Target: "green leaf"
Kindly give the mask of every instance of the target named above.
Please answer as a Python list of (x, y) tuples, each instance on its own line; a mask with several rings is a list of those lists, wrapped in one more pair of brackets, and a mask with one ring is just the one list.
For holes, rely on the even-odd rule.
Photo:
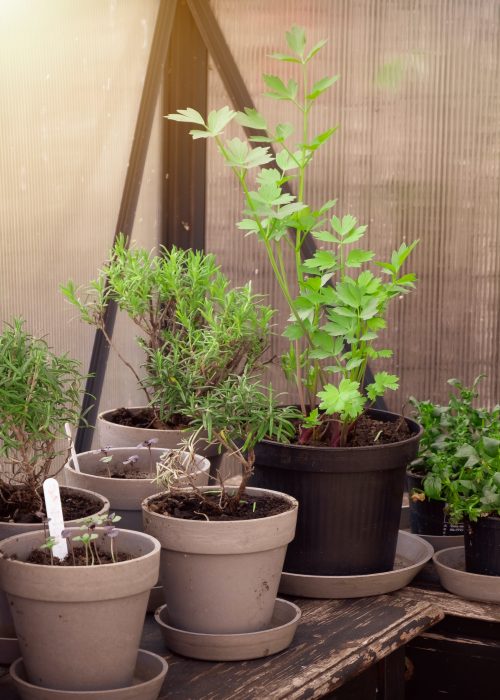
[(167, 119), (180, 122), (184, 122), (197, 124), (205, 126), (205, 122), (203, 118), (200, 113), (195, 110), (190, 108), (176, 110), (178, 112), (166, 115)]
[(393, 390), (397, 390), (399, 386), (399, 381), (397, 376), (389, 374), (386, 372), (379, 372), (374, 375), (374, 382), (366, 386), (366, 392), (369, 398), (373, 401), (379, 396), (383, 396), (383, 395), (387, 389)]
[(500, 448), (500, 440), (492, 438), (486, 436), (482, 438), (482, 442), (484, 450), (489, 457), (494, 457), (498, 456)]
[(364, 236), (367, 229), (367, 225), (363, 225), (365, 226), (356, 227), (349, 233), (344, 237), (344, 244), (349, 244), (355, 242)]
[(212, 110), (209, 114), (207, 120), (207, 129), (214, 135), (220, 134), (230, 121), (235, 117), (236, 113), (227, 106), (225, 106), (218, 110)]
[(340, 243), (340, 239), (335, 236), (329, 232), (325, 230), (326, 231), (313, 231), (312, 234), (314, 238), (318, 240), (323, 242), (336, 243)]
[(315, 151), (333, 135), (337, 130), (339, 126), (335, 126), (319, 134), (310, 141), (311, 142), (305, 146), (311, 151)]
[(346, 261), (347, 266), (356, 268), (360, 267), (363, 263), (368, 262), (373, 259), (375, 253), (371, 251), (367, 251), (360, 249), (353, 249), (349, 251)]
[(266, 122), (264, 118), (256, 109), (250, 108), (245, 108), (244, 113), (240, 112), (236, 113), (236, 120), (241, 126), (255, 129), (260, 130), (267, 130), (267, 126)]
[(242, 230), (255, 231), (255, 232), (259, 231), (259, 227), (256, 221), (252, 219), (244, 219), (242, 220), (236, 224), (238, 228)]
[(283, 173), (289, 170), (299, 168), (299, 162), (284, 149), (277, 153), (276, 158), (276, 163)]
[(278, 123), (275, 130), (276, 141), (281, 142), (283, 141), (293, 134), (294, 128), (291, 123)]
[(338, 414), (344, 419), (355, 419), (362, 412), (364, 405), (364, 399), (359, 390), (359, 382), (353, 381), (346, 378), (341, 380), (338, 388), (331, 384), (325, 385), (324, 390), (317, 393), (321, 401), (319, 408), (324, 410), (327, 415)]
[(313, 269), (317, 268), (323, 271), (337, 268), (337, 260), (335, 255), (331, 251), (323, 250), (317, 250), (314, 254), (313, 258), (306, 259), (303, 264), (304, 267)]
[(302, 56), (306, 45), (306, 37), (304, 28), (294, 25), (291, 30), (285, 33), (286, 41), (290, 49), (295, 53), (300, 56)]
[(327, 42), (327, 40), (322, 40), (320, 41), (314, 45), (305, 58), (305, 62), (309, 62), (321, 49)]
[(330, 77), (326, 77), (314, 83), (311, 92), (305, 97), (310, 101), (314, 100), (325, 91), (338, 80), (339, 76), (338, 75)]
[(202, 138), (213, 138), (213, 134), (208, 131), (204, 131), (195, 129), (189, 131), (190, 136), (191, 135), (194, 140)]
[(275, 99), (288, 100), (293, 100), (296, 96), (298, 88), (297, 82), (292, 79), (289, 80), (288, 86), (285, 86), (284, 82), (277, 76), (267, 74), (263, 74), (263, 80), (271, 91), (267, 95)]
[(288, 54), (278, 53), (269, 54), (270, 57), (277, 60), (285, 62), (303, 63), (302, 62), (302, 61), (294, 56), (286, 55)]
[(282, 335), (290, 340), (297, 340), (303, 337), (304, 333), (304, 330), (301, 325), (295, 322), (288, 324), (284, 330)]

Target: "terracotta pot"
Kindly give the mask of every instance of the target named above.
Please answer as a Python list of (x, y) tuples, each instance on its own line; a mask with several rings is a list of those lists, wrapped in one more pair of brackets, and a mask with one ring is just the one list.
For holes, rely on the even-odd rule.
[[(64, 469), (65, 480), (68, 485), (97, 490), (103, 494), (109, 501), (111, 510), (122, 517), (118, 527), (139, 531), (143, 530), (141, 502), (148, 496), (158, 493), (161, 489), (152, 480), (155, 473), (155, 466), (166, 450), (161, 448), (152, 448), (151, 452), (146, 448), (122, 447), (109, 449), (107, 453), (114, 458), (107, 466), (120, 465), (132, 455), (137, 455), (139, 459), (133, 466), (145, 472), (151, 471), (151, 477), (144, 479), (127, 479), (113, 478), (95, 474), (106, 468), (106, 464), (100, 463), (100, 455), (93, 451), (84, 452), (77, 456), (80, 472), (74, 469), (72, 457)], [(208, 481), (208, 475), (210, 464), (207, 459), (197, 455), (196, 460), (197, 471), (194, 477), (196, 485), (206, 485)]]
[[(42, 532), (34, 532), (14, 536), (3, 541), (0, 562), (0, 581), (9, 601), (22, 654), (28, 682), (56, 690), (77, 691), (117, 689), (131, 684), (141, 637), (149, 591), (158, 578), (160, 547), (155, 539), (143, 533), (122, 530), (114, 541), (117, 548), (136, 557), (127, 561), (98, 566), (76, 567), (60, 567), (31, 564), (25, 561), (33, 549), (40, 547), (45, 538)], [(99, 529), (101, 548), (109, 550), (109, 539), (102, 535), (103, 530)], [(15, 554), (16, 559), (8, 559)]]
[(286, 500), (291, 506), (289, 510), (280, 514), (260, 519), (212, 522), (187, 520), (152, 513), (148, 507), (155, 496), (150, 497), (143, 502), (144, 527), (147, 532), (157, 538), (161, 544), (160, 580), (163, 585), (170, 624), (176, 628), (193, 632), (218, 634), (254, 632), (264, 629), (271, 621), (287, 545), (293, 538), (296, 524), (298, 505), (296, 500), (284, 494), (251, 488), (246, 491), (251, 495), (271, 494)]
[[(319, 447), (303, 445), (285, 445), (265, 439), (255, 447), (255, 469), (251, 485), (286, 492), (297, 499), (300, 505), (295, 539), (288, 549), (284, 567), (287, 573), (324, 576), (364, 575), (392, 570), (396, 551), (406, 468), (417, 454), (422, 428), (412, 420), (406, 419), (412, 435), (408, 439), (395, 443), (361, 447)], [(401, 416), (383, 411), (370, 410), (369, 414), (378, 420), (397, 421)]]
[[(15, 637), (14, 625), (7, 602), (5, 595), (2, 590), (0, 584), (0, 637), (11, 638)], [(10, 523), (0, 522), (0, 540), (28, 532), (38, 531), (43, 529), (43, 525), (39, 523)], [(110, 511), (110, 503), (106, 497), (92, 490), (72, 487), (62, 487), (62, 488), (88, 495), (94, 498), (99, 503), (94, 514), (102, 514)], [(68, 527), (76, 526), (76, 520), (65, 522)]]

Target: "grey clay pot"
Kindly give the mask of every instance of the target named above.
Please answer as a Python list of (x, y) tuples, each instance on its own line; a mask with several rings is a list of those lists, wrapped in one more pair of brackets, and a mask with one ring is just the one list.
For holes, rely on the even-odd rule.
[[(107, 449), (108, 454), (114, 458), (107, 466), (119, 466), (132, 455), (137, 455), (139, 459), (133, 466), (147, 473), (151, 469), (151, 477), (144, 479), (126, 479), (114, 478), (95, 474), (104, 470), (107, 465), (99, 461), (101, 457), (94, 451), (89, 451), (77, 455), (80, 472), (75, 471), (72, 457), (65, 467), (64, 472), (66, 483), (71, 486), (97, 490), (109, 500), (111, 510), (122, 517), (118, 527), (139, 531), (143, 530), (141, 503), (146, 498), (162, 490), (152, 480), (155, 474), (155, 466), (165, 452), (165, 448), (152, 448), (150, 454), (148, 448), (124, 447)], [(196, 454), (196, 467), (193, 473), (196, 485), (206, 485), (208, 481), (208, 475), (210, 467), (208, 460)]]
[[(15, 633), (14, 626), (7, 601), (0, 584), (0, 638), (15, 638)], [(44, 525), (36, 523), (10, 523), (0, 522), (0, 540), (11, 537), (15, 535), (42, 530)], [(96, 514), (102, 514), (109, 511), (110, 504), (107, 498), (100, 494), (91, 490), (72, 487), (68, 487), (72, 490), (84, 493), (93, 497), (99, 501), (99, 506), (96, 510)], [(69, 521), (65, 524), (69, 527), (76, 526), (76, 521)], [(0, 543), (0, 550), (3, 548)], [(0, 655), (0, 662), (3, 660)]]
[[(7, 596), (12, 613), (28, 682), (55, 690), (76, 691), (109, 690), (131, 686), (150, 588), (157, 582), (159, 567), (160, 545), (155, 539), (143, 533), (122, 530), (114, 541), (116, 548), (136, 557), (128, 561), (97, 566), (77, 567), (58, 567), (26, 563), (27, 555), (44, 542), (44, 532), (33, 532), (14, 536), (2, 542), (3, 555), (0, 559), (0, 582)], [(109, 550), (110, 539), (102, 536), (103, 529), (99, 529), (103, 548)], [(8, 559), (14, 554), (18, 559)]]
[(162, 548), (161, 553), (160, 580), (163, 586), (170, 624), (179, 629), (194, 632), (217, 634), (256, 632), (270, 625), (287, 545), (294, 537), (298, 506), (295, 498), (279, 493), (249, 487), (247, 494), (273, 494), (286, 500), (292, 508), (281, 514), (254, 520), (220, 521), (197, 521), (180, 519), (150, 512), (148, 505), (156, 496), (149, 497), (143, 504), (144, 529), (159, 540)]

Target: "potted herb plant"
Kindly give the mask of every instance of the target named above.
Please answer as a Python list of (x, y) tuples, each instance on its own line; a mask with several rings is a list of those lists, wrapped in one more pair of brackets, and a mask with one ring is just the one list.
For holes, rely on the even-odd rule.
[[(253, 108), (237, 114), (227, 106), (211, 112), (206, 119), (193, 108), (180, 109), (168, 119), (194, 124), (192, 138), (210, 138), (241, 186), (244, 198), (244, 218), (236, 225), (247, 234), (256, 235), (264, 247), (277, 282), (291, 313), (284, 334), (291, 343), (282, 360), (283, 369), (297, 391), (301, 416), (292, 445), (266, 439), (257, 445), (253, 483), (292, 494), (301, 504), (295, 540), (288, 549), (285, 567), (288, 572), (310, 575), (354, 575), (390, 570), (394, 562), (406, 466), (416, 455), (421, 429), (412, 419), (371, 409), (376, 399), (398, 388), (398, 377), (382, 370), (365, 386), (367, 364), (392, 356), (391, 350), (376, 346), (380, 331), (385, 328), (389, 303), (414, 288), (415, 274), (403, 272), (403, 266), (417, 243), (402, 243), (387, 261), (376, 261), (372, 251), (357, 246), (367, 230), (351, 215), (330, 215), (335, 199), (320, 205), (306, 204), (307, 174), (319, 148), (333, 136), (333, 127), (311, 136), (311, 111), (321, 95), (335, 83), (337, 75), (311, 81), (310, 64), (326, 42), (307, 48), (304, 30), (294, 26), (286, 35), (289, 52), (272, 56), (297, 68), (298, 76), (285, 82), (276, 75), (264, 75), (269, 97), (297, 106), (302, 122), (297, 137), (291, 124), (283, 122), (273, 127)], [(224, 137), (224, 130), (233, 119), (253, 133), (249, 141)], [(303, 261), (304, 243), (310, 237), (322, 247)], [(294, 262), (292, 273), (284, 262), (290, 248)], [(288, 182), (295, 182), (296, 194), (292, 195)]]
[[(147, 534), (115, 529), (114, 524), (118, 518), (95, 516), (84, 521), (80, 528), (72, 528), (62, 532), (62, 536), (67, 538), (67, 555), (59, 558), (52, 551), (56, 542), (40, 531), (22, 534), (5, 539), (1, 545), (0, 580), (9, 600), (19, 641), (27, 680), (32, 686), (30, 697), (43, 698), (43, 688), (71, 693), (88, 691), (90, 697), (103, 697), (102, 692), (131, 687), (150, 589), (158, 578), (160, 550), (159, 543)], [(145, 697), (138, 686), (136, 697)]]
[[(107, 341), (134, 376), (144, 394), (145, 406), (141, 408), (118, 409), (101, 413), (97, 424), (101, 446), (134, 446), (151, 439), (156, 440), (156, 447), (175, 448), (184, 438), (191, 419), (182, 410), (191, 396), (209, 392), (227, 377), (255, 364), (267, 348), (272, 310), (252, 293), (250, 284), (238, 289), (231, 289), (226, 278), (217, 267), (214, 256), (198, 251), (162, 248), (160, 256), (136, 247), (127, 249), (123, 235), (117, 241), (98, 277), (79, 292), (71, 281), (62, 288), (63, 294), (78, 309), (82, 320), (102, 330), (105, 335), (104, 312), (111, 300), (132, 320), (139, 332), (137, 342), (144, 351), (144, 363), (142, 368), (133, 367), (108, 336)], [(213, 448), (204, 456), (211, 456), (217, 450)], [(197, 449), (203, 451), (202, 443), (198, 442)]]
[(466, 571), (473, 573), (500, 577), (500, 435), (496, 438), (481, 435), (475, 442), (462, 445), (456, 453), (458, 474), (456, 478), (446, 483), (444, 487), (444, 495), (448, 504), (450, 522), (464, 522), (465, 557)]
[[(11, 325), (5, 323), (0, 337), (0, 539), (43, 528), (45, 509), (42, 487), (50, 473), (56, 477), (69, 453), (64, 428), (65, 422), (74, 422), (79, 414), (81, 385), (83, 380), (78, 363), (65, 355), (56, 355), (44, 339), (35, 337), (27, 332), (21, 319), (15, 319)], [(108, 512), (108, 500), (96, 492), (74, 488), (62, 488), (63, 513), (67, 523), (93, 514)], [(0, 637), (7, 640), (14, 637), (12, 619), (0, 586)]]
[[(192, 399), (185, 410), (192, 418), (192, 425), (199, 431), (206, 431), (208, 439), (216, 441), (235, 456), (242, 468), (241, 485), (230, 487), (225, 485), (179, 489), (172, 485), (186, 470), (185, 460), (180, 461), (175, 450), (168, 455), (159, 474), (159, 481), (167, 491), (149, 498), (142, 504), (146, 532), (159, 539), (162, 548), (160, 578), (163, 585), (169, 621), (175, 628), (195, 633), (222, 634), (242, 634), (266, 629), (271, 620), (287, 545), (293, 539), (297, 515), (297, 501), (286, 494), (246, 486), (253, 470), (255, 444), (266, 435), (283, 441), (293, 434), (295, 409), (279, 408), (271, 390), (264, 392), (255, 379), (245, 374), (230, 376), (211, 392)], [(224, 614), (216, 601), (223, 601)]]
[(410, 401), (415, 408), (416, 418), (424, 429), (417, 458), (409, 465), (407, 477), (410, 497), (410, 522), (412, 531), (430, 540), (435, 549), (462, 544), (463, 522), (450, 523), (445, 494), (452, 486), (452, 482), (462, 478), (464, 464), (463, 453), (468, 457), (471, 447), (482, 438), (500, 439), (500, 406), (490, 410), (475, 407), (473, 403), (479, 396), (478, 385), (484, 375), (479, 375), (469, 388), (455, 378), (447, 382), (455, 389), (455, 393), (450, 393), (448, 405), (441, 405), (428, 401), (420, 401), (411, 396)]

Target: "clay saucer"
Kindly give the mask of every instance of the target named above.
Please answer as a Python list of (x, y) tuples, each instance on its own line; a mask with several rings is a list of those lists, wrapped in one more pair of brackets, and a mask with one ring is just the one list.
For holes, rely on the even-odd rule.
[(465, 547), (454, 547), (442, 550), (436, 553), (433, 558), (442, 586), (450, 592), (467, 599), (484, 602), (500, 603), (500, 577), (466, 572), (465, 567)]
[(287, 648), (292, 641), (301, 616), (301, 610), (293, 603), (277, 598), (270, 626), (266, 629), (248, 633), (214, 634), (191, 632), (174, 628), (168, 624), (168, 613), (166, 604), (162, 606), (155, 612), (155, 620), (160, 625), (165, 644), (172, 652), (191, 658), (215, 661), (241, 661), (265, 657), (279, 652)]
[(416, 575), (431, 558), (434, 551), (430, 544), (418, 536), (400, 530), (398, 537), (395, 562), (393, 570), (386, 572), (360, 575), (334, 576), (309, 575), (283, 572), (280, 583), (279, 592), (286, 595), (310, 598), (341, 599), (380, 595), (397, 590), (409, 584)]
[(56, 690), (45, 688), (31, 684), (27, 680), (22, 658), (18, 658), (10, 667), (10, 674), (21, 700), (140, 700), (157, 700), (168, 668), (167, 662), (160, 656), (146, 650), (139, 650), (132, 685), (124, 688), (101, 691), (76, 691)]

